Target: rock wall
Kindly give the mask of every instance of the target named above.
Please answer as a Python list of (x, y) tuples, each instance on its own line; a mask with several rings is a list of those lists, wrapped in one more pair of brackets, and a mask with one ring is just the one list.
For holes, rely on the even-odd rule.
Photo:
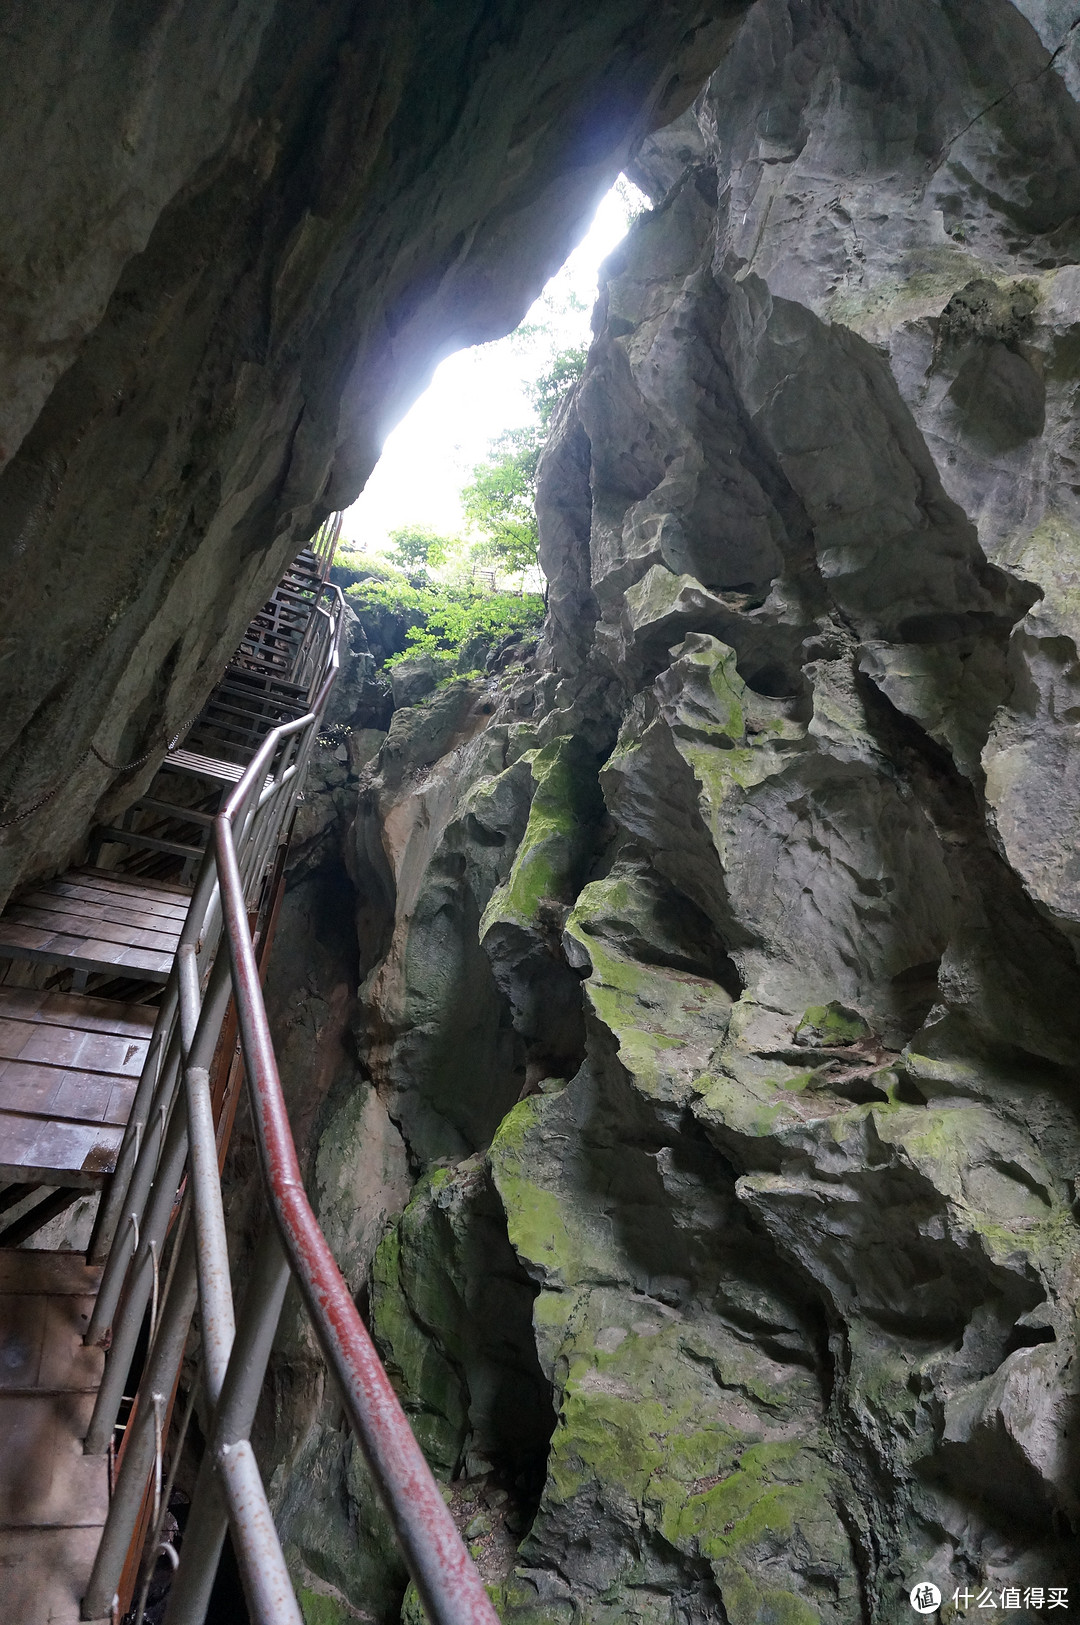
[[(900, 1624), (919, 1579), (941, 1588), (943, 1620), (971, 1617), (989, 1588), (998, 1619), (1029, 1619), (1024, 1588), (1079, 1585), (1076, 1316), (1078, 1304), (1077, 579), (1076, 410), (1080, 323), (1077, 31), (1063, 8), (1035, 4), (757, 0), (694, 110), (642, 148), (634, 173), (655, 200), (609, 263), (585, 379), (563, 407), (543, 465), (539, 511), (551, 610), (540, 647), (394, 713), (386, 740), (359, 733), (339, 746), (338, 824), (324, 826), (326, 862), (347, 863), (360, 923), (350, 1113), (375, 1102), (399, 1135), (388, 1216), (406, 1168), (413, 1190), (399, 1219), (347, 1255), (389, 1366), (506, 1619), (519, 1625)], [(327, 1410), (311, 1408), (301, 1454), (328, 1486), (313, 1518), (287, 1466), (278, 1480), (285, 1526), (312, 1618), (392, 1618), (405, 1578), (380, 1552), (370, 1487)], [(358, 1144), (328, 1119), (313, 1139), (313, 1168), (344, 1169)], [(349, 1174), (315, 1177), (326, 1222), (350, 1223)]]
[(446, 352), (509, 331), (572, 243), (589, 209), (644, 133), (685, 108), (720, 55), (746, 0), (604, 0), (588, 7), (515, 0), (357, 4), (357, 0), (98, 0), (71, 10), (20, 0), (7, 8), (0, 58), (6, 89), (0, 160), (5, 182), (0, 214), (0, 568), (5, 609), (0, 724), (0, 899), (18, 878), (67, 861), (97, 816), (108, 820), (147, 784), (169, 741), (197, 712), (255, 609), (324, 516), (357, 496), (390, 429)]

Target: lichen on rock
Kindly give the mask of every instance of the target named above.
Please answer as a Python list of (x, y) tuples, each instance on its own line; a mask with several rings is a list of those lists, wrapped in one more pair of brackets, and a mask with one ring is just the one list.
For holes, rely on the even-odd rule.
[[(507, 1625), (900, 1624), (915, 1580), (954, 1590), (1079, 1584), (1075, 1487), (1079, 982), (1075, 861), (1077, 518), (1073, 468), (1079, 323), (1077, 35), (1032, 6), (802, 4), (756, 0), (692, 111), (640, 147), (633, 170), (654, 201), (608, 262), (585, 377), (559, 410), (540, 471), (538, 513), (550, 608), (539, 648), (394, 719), (381, 755), (365, 769), (347, 842), (363, 919), (378, 917), (351, 1029), (366, 1080), (407, 1147), (413, 1195), (389, 1224), (369, 1276), (372, 1328)], [(337, 1172), (324, 1185), (328, 1207), (350, 1199)]]

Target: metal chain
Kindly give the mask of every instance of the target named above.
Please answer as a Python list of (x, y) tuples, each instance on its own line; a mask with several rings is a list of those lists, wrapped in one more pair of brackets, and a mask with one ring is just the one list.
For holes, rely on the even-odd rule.
[(69, 771), (68, 777), (28, 807), (0, 822), (0, 831), (24, 820), (56, 797), (72, 775), (80, 768), (90, 755), (89, 747)]
[[(92, 742), (69, 770), (65, 779), (29, 806), (0, 822), (0, 831), (23, 821), (55, 798), (91, 755), (110, 771), (121, 773), (132, 771), (144, 765), (156, 753), (158, 746), (154, 745), (141, 757), (127, 764), (119, 764), (112, 761), (100, 752)], [(171, 738), (166, 740), (165, 749), (166, 755), (172, 754), (195, 721), (200, 713), (195, 713)]]

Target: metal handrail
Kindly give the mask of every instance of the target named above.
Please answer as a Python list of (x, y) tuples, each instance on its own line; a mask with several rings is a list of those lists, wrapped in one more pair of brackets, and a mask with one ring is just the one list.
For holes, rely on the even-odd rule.
[[(306, 714), (269, 732), (216, 819), (139, 1089), (139, 1120), (129, 1134), (109, 1209), (112, 1240), (89, 1340), (113, 1338), (86, 1449), (104, 1451), (112, 1435), (124, 1379), (148, 1302), (157, 1306), (147, 1359), (94, 1569), (82, 1604), (84, 1618), (101, 1618), (113, 1605), (160, 1443), (160, 1414), (174, 1388), (196, 1302), (202, 1329), (202, 1379), (213, 1421), (168, 1606), (167, 1625), (202, 1625), (228, 1521), (255, 1625), (303, 1625), (249, 1437), (287, 1281), (294, 1276), (428, 1615), (435, 1625), (499, 1625), (495, 1612), (409, 1425), (305, 1193), (288, 1119), (259, 978), (248, 912), (275, 856), (337, 671), (345, 600), (337, 587), (323, 632), (326, 674)], [(230, 994), (234, 1000), (263, 1181), (272, 1222), (257, 1251), (239, 1320), (234, 1313), (210, 1094), (209, 1068)], [(158, 1271), (190, 1145), (191, 1170), (173, 1239), (168, 1283), (158, 1302)], [(228, 953), (214, 955), (223, 930)]]
[(239, 869), (232, 837), (232, 802), (214, 823), (229, 953), (263, 1178), (280, 1236), (327, 1361), (339, 1383), (346, 1406), (428, 1615), (438, 1625), (497, 1625), (497, 1617), (374, 1348), (369, 1335), (307, 1199), (289, 1125), (244, 907)]

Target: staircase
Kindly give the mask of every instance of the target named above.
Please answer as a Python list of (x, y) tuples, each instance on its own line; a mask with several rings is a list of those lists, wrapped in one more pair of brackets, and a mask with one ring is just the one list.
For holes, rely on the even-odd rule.
[[(202, 862), (214, 812), (236, 785), (269, 732), (308, 711), (313, 680), (295, 681), (328, 570), (328, 557), (306, 549), (288, 570), (182, 743), (168, 755), (148, 794), (137, 801), (119, 825), (93, 831), (93, 863), (28, 887), (12, 899), (0, 917), (0, 1568), (3, 1579), (2, 1617), (18, 1625), (75, 1625), (99, 1548), (125, 1429), (111, 1430), (107, 1449), (87, 1454), (83, 1444), (100, 1395), (109, 1335), (84, 1342), (104, 1272), (101, 1210), (85, 1256), (32, 1245), (43, 1229), (87, 1196), (99, 1202), (114, 1175), (191, 904), (195, 868)], [(218, 1092), (216, 1119), (223, 1156), (239, 1077), (229, 1047)], [(121, 1578), (117, 1620), (132, 1604), (141, 1554), (135, 1551)], [(93, 1617), (112, 1620), (115, 1611), (107, 1605)]]
[[(249, 1436), (287, 1284), (294, 1280), (433, 1625), (498, 1625), (496, 1616), (308, 1203), (290, 1131), (259, 983), (276, 918), (293, 809), (337, 667), (344, 601), (326, 582), (336, 530), (322, 533), (254, 623), (199, 719), (171, 751), (150, 789), (118, 824), (96, 831), (89, 864), (26, 890), (0, 919), (0, 1094), (0, 1556), (7, 1582), (2, 1614), (24, 1625), (72, 1625), (79, 1619), (140, 1625), (155, 1564), (167, 1557), (171, 1569), (164, 1625), (203, 1625), (227, 1528), (241, 1569), (249, 1619), (260, 1625), (303, 1625)], [(267, 1211), (240, 1302), (234, 1302), (219, 1176), (244, 1074)], [(171, 1485), (199, 1393), (205, 1444), (183, 1537), (168, 1524)], [(30, 1247), (88, 1191), (98, 1204), (85, 1255)], [(201, 1327), (196, 1378), (183, 1371), (194, 1314)]]

